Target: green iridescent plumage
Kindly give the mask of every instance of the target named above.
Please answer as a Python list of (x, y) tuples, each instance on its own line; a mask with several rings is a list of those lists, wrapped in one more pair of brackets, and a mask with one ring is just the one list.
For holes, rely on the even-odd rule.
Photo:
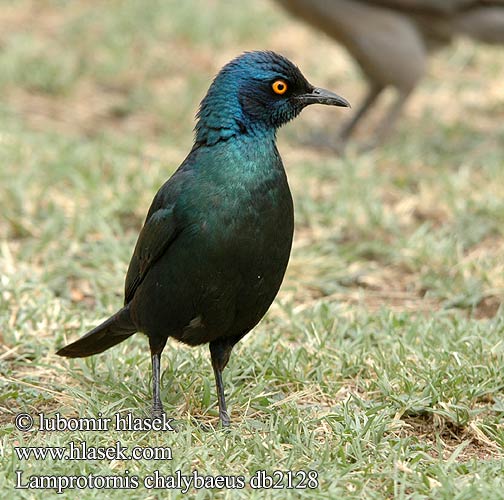
[[(255, 326), (267, 311), (279, 289), (288, 263), (294, 228), (292, 200), (282, 162), (275, 143), (275, 129), (299, 114), (307, 104), (317, 103), (347, 106), (346, 101), (335, 94), (313, 87), (290, 61), (272, 52), (249, 52), (233, 60), (217, 75), (200, 107), (194, 146), (181, 166), (156, 194), (137, 242), (126, 277), (124, 308), (80, 339), (60, 350), (58, 354), (69, 357), (84, 357), (102, 352), (138, 331), (145, 333), (149, 338), (153, 367), (153, 416), (159, 416), (163, 410), (159, 395), (160, 356), (169, 336), (190, 345), (209, 343), (218, 394), (220, 419), (223, 425), (229, 425), (221, 376), (234, 345)], [(271, 85), (279, 79), (287, 85), (287, 91), (280, 96)]]

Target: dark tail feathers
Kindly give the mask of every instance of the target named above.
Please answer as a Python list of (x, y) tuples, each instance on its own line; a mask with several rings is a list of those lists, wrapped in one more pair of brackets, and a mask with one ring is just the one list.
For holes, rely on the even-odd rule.
[(57, 355), (73, 358), (80, 357), (85, 357), (100, 353), (123, 341), (138, 331), (131, 320), (129, 310), (129, 306), (126, 306), (111, 317), (76, 341), (64, 347), (56, 352)]

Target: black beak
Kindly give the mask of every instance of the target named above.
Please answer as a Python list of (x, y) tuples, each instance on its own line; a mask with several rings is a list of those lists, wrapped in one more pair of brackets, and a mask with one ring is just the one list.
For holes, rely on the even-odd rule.
[(319, 104), (329, 105), (343, 107), (351, 107), (349, 102), (342, 97), (328, 90), (321, 88), (313, 87), (311, 91), (307, 93), (296, 96), (296, 100), (304, 105)]

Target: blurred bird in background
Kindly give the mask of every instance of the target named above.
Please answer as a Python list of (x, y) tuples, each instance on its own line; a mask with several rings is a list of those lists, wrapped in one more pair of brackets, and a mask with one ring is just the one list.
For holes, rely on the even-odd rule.
[(428, 54), (450, 43), (457, 36), (466, 36), (478, 41), (491, 44), (504, 44), (504, 0), (277, 0), (286, 10), (324, 32), (344, 46), (357, 62), (368, 81), (369, 87), (367, 94), (351, 119), (345, 124), (340, 133), (341, 144), (345, 143), (352, 134), (360, 120), (370, 111), (385, 88), (391, 87), (396, 90), (397, 96), (375, 129), (370, 146), (376, 145), (383, 141), (393, 129), (406, 101), (426, 71)]

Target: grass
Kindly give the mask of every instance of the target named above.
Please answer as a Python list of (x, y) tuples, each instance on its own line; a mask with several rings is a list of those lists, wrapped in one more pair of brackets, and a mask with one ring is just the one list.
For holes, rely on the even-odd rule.
[[(345, 111), (311, 108), (279, 134), (279, 144), (295, 198), (296, 234), (290, 266), (279, 296), (261, 324), (235, 349), (224, 377), (233, 424), (229, 433), (218, 430), (215, 392), (207, 348), (192, 349), (169, 342), (163, 358), (162, 398), (169, 416), (175, 418), (178, 433), (134, 432), (19, 432), (14, 425), (15, 413), (93, 417), (131, 411), (136, 417), (148, 414), (150, 403), (150, 364), (146, 339), (139, 335), (100, 356), (72, 361), (55, 357), (55, 350), (116, 310), (122, 301), (123, 280), (137, 234), (154, 193), (183, 159), (191, 144), (194, 112), (212, 77), (222, 64), (243, 50), (270, 48), (292, 57), (312, 81), (337, 91), (355, 103), (365, 89), (353, 64), (337, 45), (285, 16), (274, 4), (262, 0), (236, 10), (228, 1), (20, 1), (3, 3), (0, 18), (0, 366), (0, 498), (61, 498), (54, 490), (13, 490), (16, 469), (24, 472), (23, 481), (31, 475), (134, 475), (143, 478), (159, 469), (160, 474), (243, 475), (247, 480), (260, 470), (317, 470), (319, 488), (303, 492), (312, 498), (393, 498), (436, 499), (503, 498), (504, 394), (504, 275), (503, 66), (498, 50), (462, 42), (432, 58), (429, 74), (413, 97), (395, 136), (383, 148), (361, 155), (352, 147), (344, 158), (302, 146), (301, 141), (314, 132), (331, 136)], [(170, 446), (173, 460), (18, 460), (13, 446), (63, 446), (83, 440), (90, 446)], [(191, 489), (191, 498), (298, 498), (299, 490), (256, 490), (249, 488), (233, 490)], [(109, 498), (177, 498), (181, 491), (139, 489), (106, 491)], [(102, 497), (103, 489), (80, 490), (82, 498)]]

